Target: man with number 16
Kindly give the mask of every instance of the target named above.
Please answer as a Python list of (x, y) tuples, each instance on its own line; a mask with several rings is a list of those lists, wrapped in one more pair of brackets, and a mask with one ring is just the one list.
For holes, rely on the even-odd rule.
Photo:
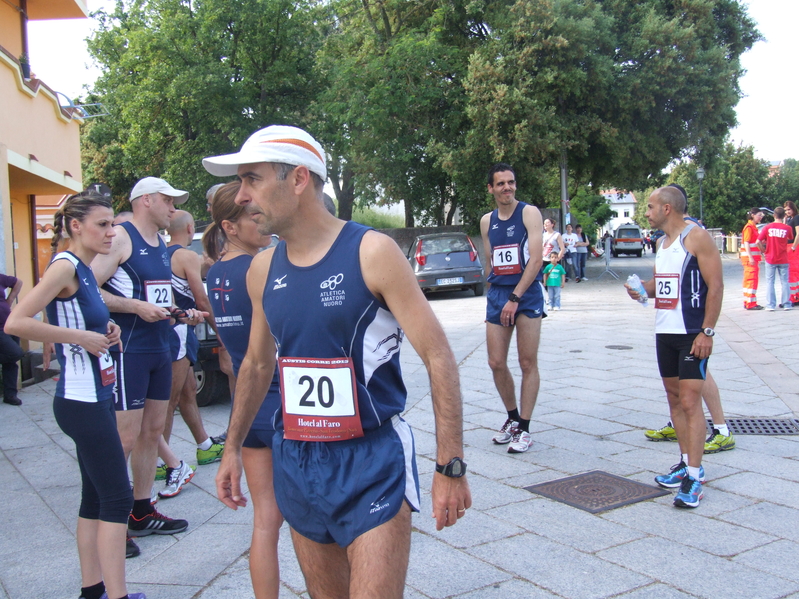
[[(539, 209), (515, 199), (516, 185), (515, 174), (511, 166), (499, 162), (490, 169), (488, 177), (488, 191), (494, 198), (497, 208), (481, 218), (481, 231), (484, 247), (489, 254), (485, 264), (487, 281), (490, 285), (487, 300), (486, 332), (489, 363), (497, 389), (507, 412), (507, 420), (493, 439), (494, 444), (509, 444), (508, 453), (524, 453), (532, 444), (529, 426), (539, 389), (540, 381), (537, 359), (542, 318), (546, 316), (542, 281), (543, 223)], [(517, 407), (514, 382), (507, 363), (509, 347), (514, 328), (517, 332), (517, 345), (522, 377), (519, 405)]]

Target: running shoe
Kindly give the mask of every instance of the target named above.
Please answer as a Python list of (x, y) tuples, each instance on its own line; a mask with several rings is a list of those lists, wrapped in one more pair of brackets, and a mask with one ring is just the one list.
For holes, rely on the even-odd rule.
[[(689, 478), (687, 472), (687, 466), (682, 460), (681, 462), (673, 466), (669, 474), (655, 476), (655, 482), (660, 486), (666, 488), (675, 488), (680, 487), (684, 479)], [(699, 482), (704, 483), (706, 479), (703, 466), (700, 466), (700, 478)]]
[(514, 430), (518, 427), (518, 422), (508, 418), (496, 435), (492, 439), (495, 444), (506, 444), (510, 442), (512, 438)]
[(531, 434), (520, 429), (516, 428), (514, 432), (508, 449), (508, 453), (524, 453), (532, 446), (532, 439)]
[(677, 441), (676, 432), (670, 420), (667, 425), (657, 430), (646, 430), (645, 433), (646, 438), (653, 441)]
[(188, 522), (185, 520), (172, 519), (161, 514), (153, 507), (153, 511), (140, 519), (135, 518), (131, 513), (128, 522), (128, 532), (129, 536), (134, 537), (147, 536), (151, 534), (159, 534), (163, 535), (180, 533), (185, 531), (188, 527)]
[(704, 454), (711, 454), (734, 449), (736, 445), (733, 435), (725, 436), (721, 434), (718, 430), (714, 428), (706, 440), (704, 447)]
[(206, 465), (221, 460), (224, 450), (224, 442), (217, 438), (211, 437), (212, 446), (207, 450), (203, 450), (198, 447), (196, 453), (198, 465)]
[(193, 468), (181, 461), (179, 468), (168, 468), (166, 483), (164, 489), (157, 494), (162, 498), (169, 498), (178, 495), (181, 491), (184, 485), (188, 483), (193, 477), (195, 473)]
[(226, 429), (225, 431), (216, 437), (217, 442), (224, 444), (226, 441), (227, 436), (228, 432)]
[(155, 481), (165, 480), (167, 476), (167, 468), (166, 464), (162, 464), (157, 466), (155, 476)]
[(694, 508), (698, 506), (704, 495), (702, 483), (687, 475), (682, 481), (680, 487), (680, 491), (676, 494), (673, 505), (676, 507), (689, 508)]
[(140, 549), (136, 543), (132, 540), (130, 536), (126, 536), (126, 559), (136, 557), (140, 554)]
[(766, 307), (765, 310), (768, 311), (773, 311), (771, 312), (775, 311), (775, 308), (773, 307)]

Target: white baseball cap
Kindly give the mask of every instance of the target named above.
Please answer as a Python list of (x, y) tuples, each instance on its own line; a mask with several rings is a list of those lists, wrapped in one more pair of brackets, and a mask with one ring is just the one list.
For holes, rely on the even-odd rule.
[(309, 134), (301, 129), (289, 126), (275, 125), (261, 129), (250, 136), (237, 153), (203, 158), (203, 165), (208, 172), (216, 176), (229, 176), (236, 175), (240, 165), (266, 162), (271, 163), (283, 163), (296, 166), (304, 166), (326, 181), (327, 177), (325, 153), (320, 144)]
[(179, 205), (184, 203), (188, 200), (189, 192), (175, 189), (164, 180), (156, 177), (146, 177), (137, 182), (133, 188), (130, 195), (130, 200), (132, 201), (146, 194), (159, 193), (173, 198), (173, 205)]

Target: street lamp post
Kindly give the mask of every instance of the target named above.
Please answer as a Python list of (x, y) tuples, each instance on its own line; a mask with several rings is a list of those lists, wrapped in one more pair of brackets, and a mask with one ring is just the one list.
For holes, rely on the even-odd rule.
[(696, 176), (699, 181), (699, 189), (700, 211), (700, 220), (704, 227), (703, 206), (703, 201), (702, 182), (705, 176), (705, 171), (703, 167), (698, 167), (696, 172)]

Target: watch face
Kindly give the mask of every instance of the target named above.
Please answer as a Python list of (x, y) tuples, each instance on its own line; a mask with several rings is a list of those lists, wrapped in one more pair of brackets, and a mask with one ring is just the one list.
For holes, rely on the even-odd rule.
[(460, 460), (453, 460), (450, 465), (451, 475), (455, 477), (460, 477), (463, 473), (463, 462)]

